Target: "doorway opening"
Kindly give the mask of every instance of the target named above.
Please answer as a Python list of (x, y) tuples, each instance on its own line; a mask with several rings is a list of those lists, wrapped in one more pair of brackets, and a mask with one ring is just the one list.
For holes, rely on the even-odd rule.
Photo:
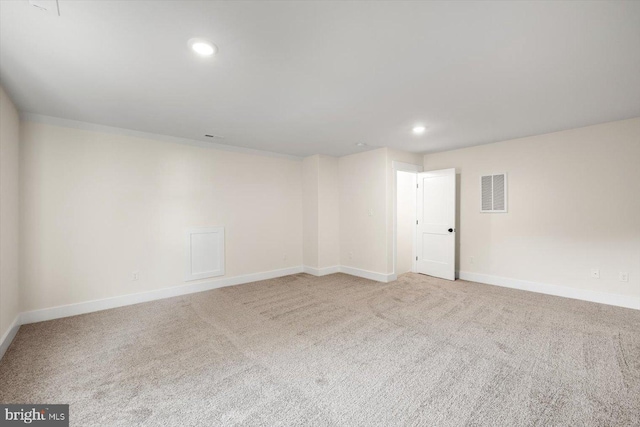
[(396, 274), (398, 275), (410, 272), (416, 272), (415, 264), (416, 258), (416, 211), (417, 207), (416, 202), (416, 192), (417, 176), (415, 172), (398, 171), (396, 181), (397, 223), (396, 246), (397, 250), (396, 255)]
[(394, 195), (393, 200), (393, 237), (392, 241), (393, 251), (393, 272), (396, 276), (409, 272), (417, 272), (416, 267), (416, 230), (417, 194), (416, 190), (417, 182), (417, 174), (422, 171), (422, 166), (393, 161), (393, 168), (394, 183), (393, 188)]
[(455, 280), (457, 253), (457, 235), (456, 231), (457, 215), (457, 181), (455, 169), (448, 169), (424, 172), (420, 166), (393, 161), (394, 191), (393, 222), (393, 273), (396, 277), (407, 272), (419, 273), (450, 280)]

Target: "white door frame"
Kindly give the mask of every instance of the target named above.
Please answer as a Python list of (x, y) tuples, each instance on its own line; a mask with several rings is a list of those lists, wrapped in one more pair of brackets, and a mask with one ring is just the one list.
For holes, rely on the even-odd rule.
[[(397, 172), (399, 171), (417, 173), (423, 171), (423, 166), (412, 164), (395, 161), (392, 161), (393, 179), (392, 191), (393, 209), (393, 241), (392, 245), (393, 257), (393, 276), (397, 275), (397, 206), (398, 202), (397, 197)], [(412, 272), (417, 272), (417, 267), (415, 259), (416, 257), (416, 245), (417, 231), (414, 224), (414, 234), (413, 232), (414, 240), (413, 245)], [(416, 185), (417, 183), (417, 174), (416, 176)], [(417, 217), (417, 211), (416, 213), (416, 219)]]

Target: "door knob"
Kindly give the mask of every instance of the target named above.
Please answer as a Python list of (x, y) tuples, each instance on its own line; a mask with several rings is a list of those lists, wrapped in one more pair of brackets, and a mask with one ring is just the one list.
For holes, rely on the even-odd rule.
[(450, 228), (449, 227), (448, 232), (452, 233), (450, 232), (453, 232), (453, 230), (454, 229)]

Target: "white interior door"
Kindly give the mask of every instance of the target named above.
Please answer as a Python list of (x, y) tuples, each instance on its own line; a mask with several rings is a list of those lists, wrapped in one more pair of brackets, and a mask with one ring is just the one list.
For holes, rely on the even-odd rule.
[(456, 177), (455, 168), (442, 170), (418, 173), (417, 204), (417, 272), (450, 280), (455, 280), (455, 224), (456, 202)]

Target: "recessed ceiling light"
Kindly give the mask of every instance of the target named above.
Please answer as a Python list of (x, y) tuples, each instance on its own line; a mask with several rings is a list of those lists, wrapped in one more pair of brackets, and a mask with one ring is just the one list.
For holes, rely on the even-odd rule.
[(412, 130), (414, 134), (418, 135), (422, 134), (426, 131), (426, 127), (422, 125), (415, 125)]
[(217, 46), (211, 42), (205, 39), (199, 38), (193, 38), (188, 41), (189, 47), (198, 54), (202, 56), (211, 56), (218, 52)]

